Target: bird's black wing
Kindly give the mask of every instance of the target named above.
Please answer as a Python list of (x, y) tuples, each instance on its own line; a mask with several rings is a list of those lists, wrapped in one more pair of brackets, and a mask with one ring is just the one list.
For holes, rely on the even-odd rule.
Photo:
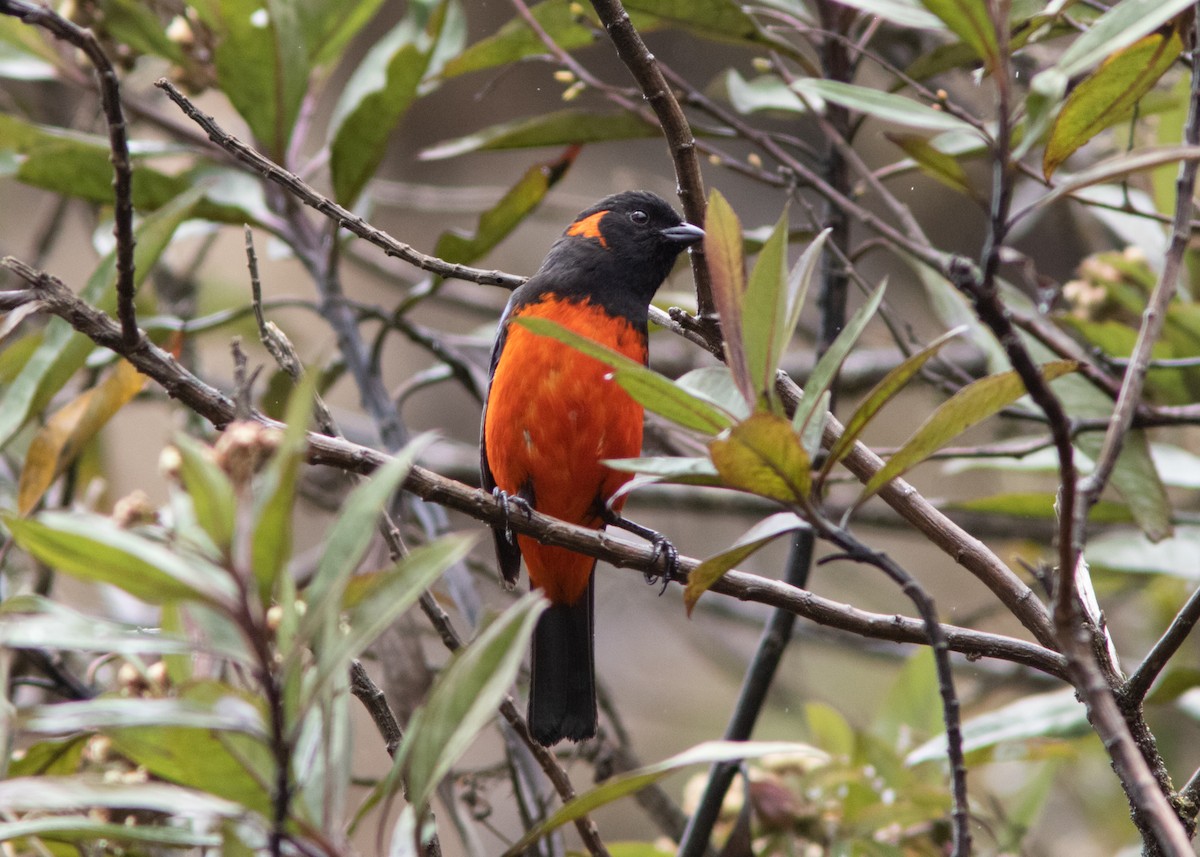
[[(515, 585), (519, 577), (521, 553), (512, 530), (504, 526), (492, 527), (497, 561), (503, 580), (510, 587)], [(490, 395), (490, 385), (485, 398), (481, 420), (480, 439), (480, 464), (481, 486), (485, 492), (493, 493), (497, 486), (489, 464), (486, 441), (487, 400)], [(489, 382), (494, 375), (507, 335), (509, 313), (512, 305), (511, 301), (501, 318), (495, 343), (492, 351), (488, 373)]]

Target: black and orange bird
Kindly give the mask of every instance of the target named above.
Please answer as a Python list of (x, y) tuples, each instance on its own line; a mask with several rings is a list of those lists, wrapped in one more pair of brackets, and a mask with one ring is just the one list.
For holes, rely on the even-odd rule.
[[(661, 197), (641, 190), (613, 194), (580, 213), (553, 245), (536, 273), (512, 294), (501, 319), (492, 354), (481, 439), (482, 486), (506, 501), (579, 525), (600, 529), (610, 522), (643, 535), (657, 536), (620, 518), (621, 498), (609, 505), (614, 494), (631, 476), (603, 465), (603, 460), (638, 456), (642, 444), (643, 408), (612, 380), (610, 368), (571, 347), (512, 323), (517, 318), (546, 318), (644, 364), (647, 360), (648, 306), (682, 250), (703, 238), (703, 230), (686, 222)], [(533, 737), (546, 747), (564, 739), (579, 741), (596, 735), (597, 718), (593, 655), (594, 559), (499, 527), (494, 532), (499, 568), (508, 585), (516, 583), (523, 555), (531, 583), (551, 602), (534, 631), (528, 722)]]

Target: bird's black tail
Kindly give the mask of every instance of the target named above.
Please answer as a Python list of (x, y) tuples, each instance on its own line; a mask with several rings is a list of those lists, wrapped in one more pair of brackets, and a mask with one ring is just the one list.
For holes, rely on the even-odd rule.
[(597, 715), (593, 653), (593, 579), (589, 581), (586, 594), (574, 604), (552, 604), (540, 617), (533, 636), (528, 724), (532, 737), (544, 746), (550, 746), (562, 740), (580, 741), (596, 735)]

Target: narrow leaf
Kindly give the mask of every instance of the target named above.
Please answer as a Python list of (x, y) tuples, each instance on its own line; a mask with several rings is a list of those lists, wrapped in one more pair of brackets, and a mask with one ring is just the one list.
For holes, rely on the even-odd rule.
[(56, 777), (23, 777), (0, 781), (0, 805), (13, 812), (60, 812), (105, 807), (121, 811), (146, 810), (177, 818), (193, 815), (214, 815), (236, 819), (244, 814), (243, 808), (232, 802), (199, 792), (163, 783), (134, 783), (112, 782), (78, 776)]
[(710, 194), (706, 213), (704, 249), (712, 282), (713, 299), (720, 319), (727, 361), (736, 384), (750, 408), (754, 409), (758, 402), (755, 381), (750, 371), (745, 345), (742, 338), (744, 328), (743, 310), (746, 288), (741, 225), (734, 211), (721, 193), (714, 188)]
[(816, 365), (804, 386), (804, 394), (794, 413), (793, 424), (797, 431), (802, 431), (819, 411), (820, 399), (831, 387), (842, 364), (876, 313), (884, 296), (887, 284), (886, 279), (854, 313)]
[(180, 434), (175, 438), (175, 446), (180, 454), (182, 479), (198, 522), (219, 550), (228, 551), (231, 545), (234, 529), (234, 519), (237, 503), (233, 487), (227, 475), (211, 458), (206, 447), (188, 436)]
[(973, 198), (977, 196), (964, 168), (954, 156), (937, 148), (922, 136), (887, 133), (886, 137), (902, 149), (913, 161), (922, 172), (950, 188), (965, 193)]
[(747, 367), (756, 391), (756, 399), (765, 402), (774, 401), (775, 377), (786, 341), (792, 332), (784, 333), (788, 317), (788, 294), (785, 283), (788, 226), (786, 210), (781, 216), (761, 250), (749, 277), (742, 308), (742, 342), (746, 350)]
[[(869, 480), (855, 505), (861, 504), (887, 482), (901, 475), (969, 428), (981, 422), (1014, 402), (1026, 393), (1024, 384), (1014, 370), (980, 379), (966, 386), (938, 408), (914, 433), (896, 454)], [(1073, 361), (1056, 361), (1040, 367), (1043, 377), (1048, 381), (1077, 370), (1077, 364)]]
[(112, 584), (149, 603), (160, 604), (181, 600), (200, 600), (216, 605), (231, 605), (237, 591), (227, 571), (196, 557), (186, 556), (132, 532), (120, 529), (109, 518), (79, 513), (49, 512), (28, 520), (5, 518), (5, 524), (18, 544), (46, 564), (82, 580)]
[(565, 110), (502, 123), (464, 137), (436, 144), (422, 151), (419, 156), (423, 160), (441, 160), (476, 151), (529, 148), (545, 146), (560, 146), (608, 141), (656, 137), (661, 133), (658, 128), (635, 115), (627, 113), (599, 113), (580, 110)]
[(937, 131), (966, 131), (977, 133), (970, 124), (947, 113), (916, 101), (911, 98), (874, 89), (835, 81), (812, 78), (800, 78), (792, 83), (792, 88), (806, 96), (816, 96), (891, 124)]
[(480, 730), (491, 720), (516, 677), (538, 618), (548, 604), (541, 594), (535, 591), (523, 597), (487, 626), (473, 642), (466, 647), (438, 677), (425, 706), (413, 716), (397, 757), (397, 764), (407, 771), (410, 803), (422, 811), (431, 799), (437, 786), (471, 744)]
[(689, 574), (684, 593), (685, 608), (690, 616), (699, 598), (728, 571), (762, 548), (782, 535), (809, 526), (797, 515), (790, 512), (781, 512), (762, 520), (744, 534), (728, 549), (706, 559)]
[(0, 823), (0, 842), (10, 842), (17, 839), (36, 838), (56, 842), (69, 842), (90, 846), (103, 842), (147, 843), (165, 847), (219, 849), (222, 843), (220, 834), (189, 830), (184, 828), (142, 824), (132, 825), (104, 822), (82, 815), (68, 815), (23, 819), (19, 821)]
[(945, 26), (940, 18), (926, 10), (921, 4), (900, 0), (838, 0), (841, 4), (880, 18), (901, 27), (931, 30), (946, 30)]
[(875, 415), (916, 376), (920, 370), (948, 341), (968, 331), (965, 326), (956, 328), (939, 337), (923, 349), (908, 358), (889, 372), (870, 392), (847, 422), (840, 438), (831, 448), (821, 471), (820, 479), (823, 480), (830, 471), (849, 451)]
[(1193, 5), (1189, 0), (1123, 0), (1110, 8), (1070, 45), (1056, 65), (1042, 74), (1050, 73), (1068, 78), (1073, 77), (1138, 41)]
[(942, 20), (962, 41), (970, 46), (989, 70), (995, 70), (999, 55), (999, 50), (995, 30), (988, 9), (988, 5), (982, 0), (922, 0), (922, 4), (931, 12)]
[(503, 857), (515, 857), (526, 852), (528, 848), (545, 835), (566, 824), (624, 797), (635, 793), (679, 770), (691, 766), (744, 760), (779, 754), (783, 755), (812, 752), (807, 745), (779, 742), (744, 742), (712, 741), (700, 744), (665, 760), (609, 779), (599, 786), (575, 798), (534, 829), (530, 831), (504, 853)]

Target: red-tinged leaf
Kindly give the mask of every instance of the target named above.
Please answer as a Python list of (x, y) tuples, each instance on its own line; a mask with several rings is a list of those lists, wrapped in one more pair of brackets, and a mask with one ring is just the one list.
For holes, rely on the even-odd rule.
[[(1014, 402), (1026, 393), (1026, 388), (1015, 370), (981, 378), (965, 387), (944, 403), (920, 426), (896, 454), (869, 480), (856, 504), (860, 505), (889, 481), (900, 476), (971, 427), (981, 422)], [(1042, 376), (1048, 381), (1077, 370), (1078, 364), (1073, 361), (1065, 360), (1048, 363), (1041, 367)]]
[(894, 397), (947, 342), (967, 331), (965, 325), (945, 333), (925, 348), (911, 356), (888, 373), (871, 391), (847, 422), (840, 438), (831, 448), (819, 477), (819, 481), (823, 481), (833, 467), (847, 454), (876, 413)]
[(713, 298), (720, 320), (728, 364), (738, 388), (753, 410), (757, 400), (756, 387), (750, 371), (743, 338), (743, 303), (746, 291), (741, 223), (721, 192), (714, 189), (710, 194), (706, 215), (704, 249), (712, 282)]
[(728, 549), (705, 560), (690, 573), (684, 593), (685, 604), (689, 617), (698, 599), (728, 571), (769, 543), (783, 535), (807, 527), (803, 519), (791, 512), (781, 512), (762, 520), (744, 534)]
[(790, 422), (784, 418), (761, 411), (733, 427), (728, 433), (711, 442), (708, 449), (724, 485), (791, 505), (805, 503), (811, 488), (810, 460)]
[(1106, 60), (1095, 72), (1073, 89), (1054, 122), (1043, 158), (1043, 173), (1048, 180), (1068, 157), (1098, 133), (1127, 117), (1138, 101), (1153, 87), (1179, 56), (1183, 47), (1178, 33), (1172, 32), (1167, 38), (1158, 33), (1149, 35)]
[(142, 389), (146, 379), (128, 361), (120, 360), (100, 384), (86, 391), (53, 414), (36, 434), (27, 452), (18, 487), (18, 513), (23, 516), (28, 515), (37, 505), (54, 480), (75, 458), (87, 442), (92, 439), (109, 420)]
[(999, 56), (999, 49), (995, 29), (984, 0), (922, 0), (922, 5), (939, 18), (965, 43), (971, 47), (989, 70), (995, 69)]

